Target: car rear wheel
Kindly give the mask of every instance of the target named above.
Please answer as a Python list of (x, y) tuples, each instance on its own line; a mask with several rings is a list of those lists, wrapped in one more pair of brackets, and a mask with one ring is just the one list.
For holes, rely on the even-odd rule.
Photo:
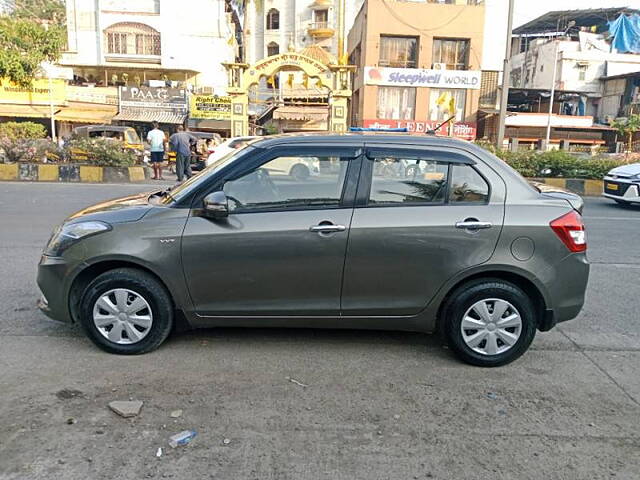
[(291, 168), (290, 173), (291, 177), (299, 181), (308, 179), (310, 175), (310, 171), (308, 167), (302, 164), (296, 164)]
[(150, 274), (134, 269), (125, 268), (108, 271), (98, 276), (87, 287), (80, 303), (79, 320), (88, 337), (99, 347), (107, 352), (121, 354), (142, 354), (156, 349), (168, 336), (173, 324), (173, 306), (169, 295), (164, 286)]
[(444, 330), (448, 343), (457, 356), (469, 364), (487, 367), (504, 365), (520, 357), (529, 347), (536, 333), (536, 315), (531, 299), (518, 287), (512, 283), (497, 279), (480, 279), (464, 285), (450, 296), (443, 310)]

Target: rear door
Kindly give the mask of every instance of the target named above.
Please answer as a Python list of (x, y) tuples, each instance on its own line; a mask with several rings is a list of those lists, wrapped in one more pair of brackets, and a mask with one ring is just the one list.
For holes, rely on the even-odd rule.
[(393, 148), (377, 145), (368, 145), (363, 163), (347, 250), (341, 306), (343, 315), (411, 315), (421, 311), (445, 281), (460, 271), (487, 261), (493, 254), (503, 224), (505, 189), (503, 180), (483, 162), (458, 149), (411, 147)]

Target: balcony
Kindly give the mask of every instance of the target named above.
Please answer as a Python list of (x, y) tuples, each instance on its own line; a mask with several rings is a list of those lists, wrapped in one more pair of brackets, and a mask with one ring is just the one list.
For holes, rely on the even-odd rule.
[(325, 22), (314, 22), (310, 23), (307, 29), (308, 34), (312, 37), (321, 39), (330, 38), (335, 34), (335, 30), (329, 26), (329, 22), (323, 21)]

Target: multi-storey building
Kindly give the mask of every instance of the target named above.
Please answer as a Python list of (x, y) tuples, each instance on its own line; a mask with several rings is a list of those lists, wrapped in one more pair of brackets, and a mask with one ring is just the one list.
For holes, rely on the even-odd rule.
[[(371, 127), (404, 127), (414, 131), (427, 131), (453, 116), (454, 124), (451, 134), (464, 138), (475, 138), (477, 117), (480, 106), (495, 111), (502, 57), (505, 50), (504, 35), (506, 28), (506, 0), (495, 0), (487, 4), (478, 0), (459, 0), (448, 2), (410, 2), (395, 0), (367, 0), (359, 11), (348, 38), (349, 62), (358, 66), (354, 79), (351, 118), (352, 125)], [(491, 29), (485, 28), (485, 19), (491, 17)]]

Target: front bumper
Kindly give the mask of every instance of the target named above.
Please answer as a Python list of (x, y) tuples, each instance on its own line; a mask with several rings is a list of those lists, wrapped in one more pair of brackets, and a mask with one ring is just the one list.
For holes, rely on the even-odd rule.
[(68, 323), (72, 323), (72, 318), (69, 310), (68, 291), (66, 284), (66, 279), (68, 278), (69, 266), (67, 262), (62, 258), (42, 255), (38, 266), (37, 283), (43, 295), (38, 302), (38, 306), (41, 311), (51, 319)]
[(640, 184), (618, 178), (604, 177), (604, 185), (603, 196), (607, 198), (633, 203), (640, 203)]

